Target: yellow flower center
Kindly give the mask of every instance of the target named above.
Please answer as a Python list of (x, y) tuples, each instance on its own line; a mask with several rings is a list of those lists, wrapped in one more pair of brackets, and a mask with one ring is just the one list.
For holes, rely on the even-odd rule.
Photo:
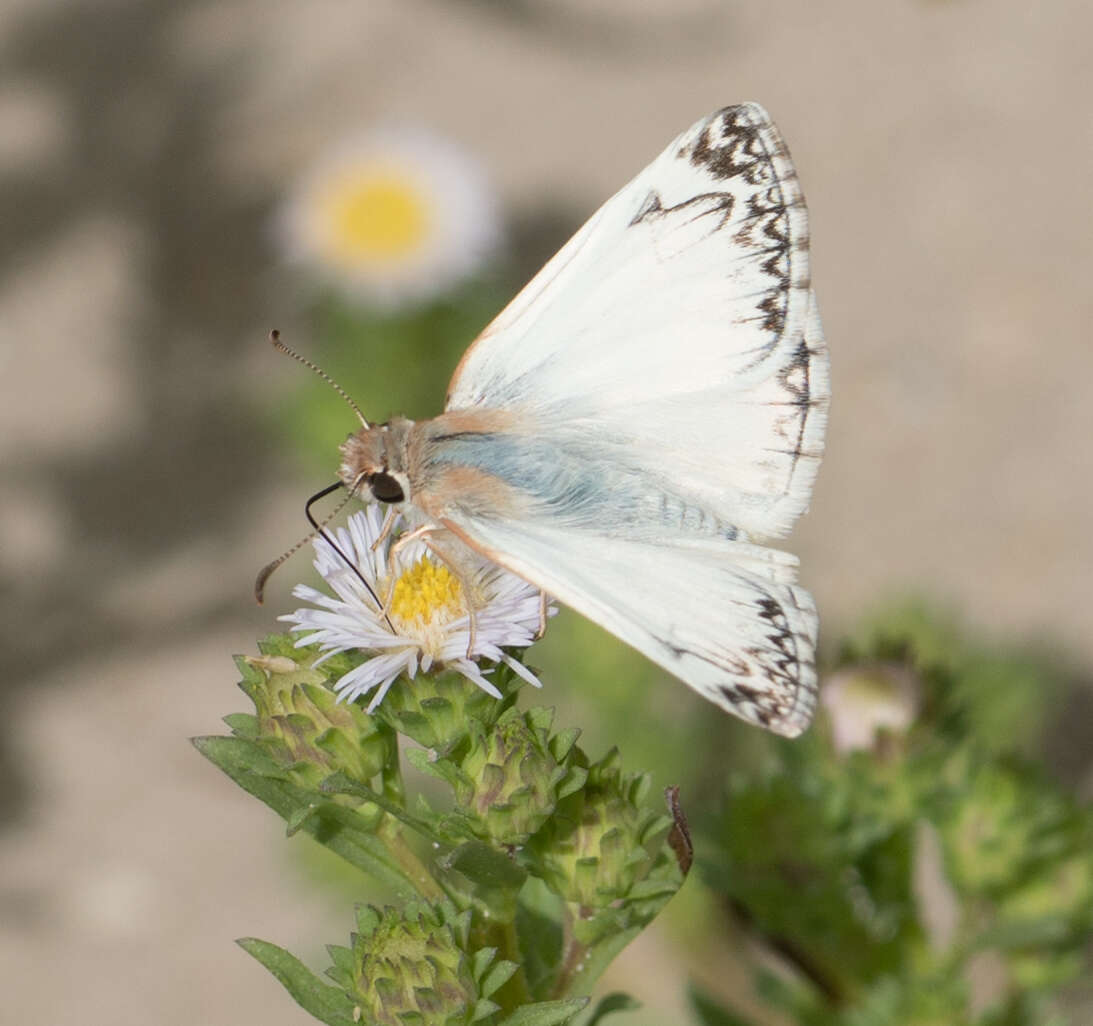
[(446, 622), (457, 618), (465, 613), (463, 589), (459, 580), (451, 574), (447, 568), (425, 557), (401, 574), (394, 585), (390, 608), (392, 618), (404, 624), (419, 623), (428, 627), (436, 619)]
[(332, 184), (322, 205), (335, 258), (350, 264), (396, 260), (421, 247), (429, 232), (431, 219), (427, 197), (408, 179), (390, 171), (360, 169)]

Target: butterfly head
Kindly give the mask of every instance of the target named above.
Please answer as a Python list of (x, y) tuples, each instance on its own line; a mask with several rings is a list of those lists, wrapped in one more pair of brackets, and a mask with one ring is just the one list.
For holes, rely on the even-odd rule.
[(387, 423), (369, 426), (349, 436), (340, 448), (342, 459), (338, 476), (347, 489), (364, 497), (370, 497), (382, 503), (395, 504), (411, 499), (411, 489), (408, 471), (408, 453), (413, 422), (403, 418), (396, 418)]

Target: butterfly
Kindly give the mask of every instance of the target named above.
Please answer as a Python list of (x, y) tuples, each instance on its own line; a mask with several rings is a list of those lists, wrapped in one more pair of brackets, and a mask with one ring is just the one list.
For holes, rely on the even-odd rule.
[(724, 710), (782, 735), (795, 736), (807, 726), (815, 706), (817, 615), (812, 596), (796, 584), (798, 559), (764, 543), (785, 535), (807, 506), (822, 453), (829, 397), (828, 358), (811, 283), (807, 210), (788, 150), (765, 109), (749, 102), (719, 110), (682, 133), (648, 167), (604, 204), (475, 340), (454, 372), (443, 414), (422, 422), (399, 418), (363, 427), (342, 445), (339, 485), (405, 511), (419, 524), (413, 533), (453, 560), (466, 547), (511, 571), (610, 631)]

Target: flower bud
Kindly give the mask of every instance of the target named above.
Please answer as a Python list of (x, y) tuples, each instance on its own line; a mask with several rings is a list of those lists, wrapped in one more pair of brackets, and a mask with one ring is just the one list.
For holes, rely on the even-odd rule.
[[(532, 843), (547, 884), (567, 900), (595, 910), (630, 896), (636, 884), (648, 875), (662, 849), (672, 820), (644, 806), (650, 783), (648, 774), (621, 774), (617, 749), (612, 749), (603, 759), (589, 767), (586, 786), (559, 803), (556, 813)], [(667, 860), (674, 876), (680, 873), (674, 855)]]
[(340, 772), (358, 781), (368, 782), (381, 771), (388, 756), (387, 744), (373, 720), (353, 703), (340, 703), (336, 695), (325, 686), (324, 674), (283, 657), (268, 656), (243, 660), (244, 678), (240, 685), (255, 704), (254, 740), (262, 742), (276, 759), (288, 768), (298, 783), (314, 788), (331, 773)]
[(825, 682), (820, 699), (828, 718), (833, 746), (838, 754), (845, 755), (856, 750), (875, 749), (881, 730), (896, 735), (906, 734), (918, 715), (921, 687), (917, 675), (908, 668), (893, 664), (880, 664), (871, 666), (859, 666), (840, 671)]
[(550, 736), (553, 710), (538, 708), (523, 713), (511, 708), (491, 728), (471, 723), (471, 746), (456, 772), (439, 771), (453, 786), (460, 815), (469, 820), (474, 835), (505, 845), (523, 845), (554, 811), (558, 801), (584, 784), (586, 771), (568, 760), (578, 732), (571, 730)]
[(353, 936), (351, 949), (331, 948), (336, 967), (329, 974), (344, 987), (360, 1009), (361, 1022), (389, 1026), (403, 1026), (410, 1022), (423, 1026), (461, 1026), (485, 1019), (499, 1008), (489, 998), (518, 968), (515, 963), (495, 960), (495, 948), (472, 949), (469, 943), (471, 911), (459, 912), (447, 901), (436, 905), (416, 903), (402, 909), (363, 907), (358, 910), (358, 932)]
[(1018, 884), (1033, 878), (1034, 872), (1059, 857), (1063, 850), (1067, 827), (1067, 807), (1054, 795), (1045, 795), (1034, 783), (1008, 767), (981, 763), (962, 751), (950, 759), (944, 770), (951, 784), (959, 786), (958, 799), (951, 804), (939, 825), (945, 847), (947, 867), (957, 888), (964, 893), (1002, 897)]
[[(473, 723), (493, 724), (504, 709), (503, 704), (469, 681), (459, 671), (434, 671), (427, 673), (419, 673), (412, 688), (393, 688), (377, 711), (377, 716), (422, 746), (444, 756), (465, 741)], [(514, 676), (507, 666), (500, 664), (493, 673), (493, 682), (504, 695), (520, 684), (511, 684)]]

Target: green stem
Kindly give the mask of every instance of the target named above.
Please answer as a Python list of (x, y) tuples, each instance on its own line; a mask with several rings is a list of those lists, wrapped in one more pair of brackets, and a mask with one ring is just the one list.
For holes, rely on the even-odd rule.
[(551, 997), (556, 998), (561, 998), (569, 996), (569, 990), (587, 952), (587, 948), (576, 939), (572, 924), (572, 907), (571, 905), (565, 919), (565, 937), (561, 967), (555, 979)]
[(477, 917), (479, 926), (476, 932), (482, 947), (497, 947), (498, 958), (517, 963), (520, 967), (514, 975), (490, 998), (499, 1004), (505, 1013), (511, 1012), (524, 1005), (534, 1002), (537, 998), (531, 994), (523, 964), (524, 959), (521, 951), (515, 922), (502, 922), (495, 920), (483, 920)]
[(388, 814), (377, 833), (399, 869), (412, 883), (422, 897), (434, 901), (440, 901), (445, 897), (445, 893), (426, 866), (407, 843), (401, 822)]
[[(430, 900), (437, 901), (444, 899), (444, 892), (428, 869), (406, 841), (402, 823), (388, 812), (377, 833), (399, 868), (422, 896)], [(377, 727), (387, 747), (386, 755), (381, 773), (381, 794), (389, 803), (405, 811), (406, 801), (405, 788), (402, 775), (397, 733), (391, 726), (377, 721)]]
[(387, 750), (381, 774), (382, 787), (380, 792), (390, 801), (405, 809), (405, 788), (402, 775), (397, 733), (391, 726), (377, 721), (379, 732), (386, 744)]

